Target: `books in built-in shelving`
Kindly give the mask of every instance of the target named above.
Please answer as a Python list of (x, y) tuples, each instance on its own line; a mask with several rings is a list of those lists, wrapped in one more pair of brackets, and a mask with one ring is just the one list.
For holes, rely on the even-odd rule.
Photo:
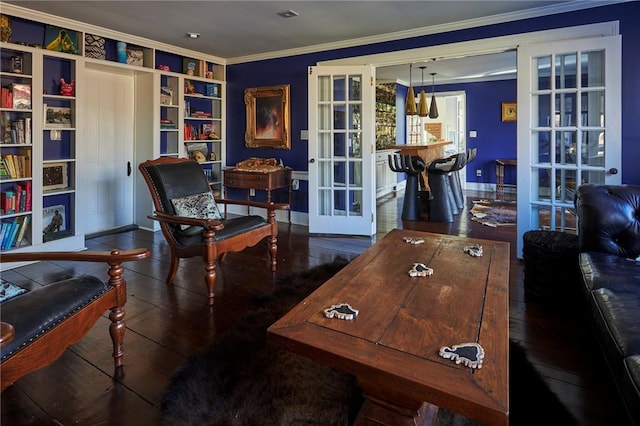
[(13, 179), (28, 178), (32, 176), (32, 158), (31, 149), (22, 149), (16, 154), (2, 154), (0, 161), (0, 179)]
[(5, 112), (0, 114), (0, 144), (31, 144), (31, 117), (26, 117), (12, 118), (11, 113)]
[(20, 84), (16, 83), (0, 88), (0, 108), (31, 110), (31, 86), (27, 84)]

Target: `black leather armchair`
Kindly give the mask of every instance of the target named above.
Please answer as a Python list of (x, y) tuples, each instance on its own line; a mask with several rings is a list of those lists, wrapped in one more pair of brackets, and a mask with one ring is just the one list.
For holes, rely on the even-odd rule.
[(593, 326), (594, 332), (630, 416), (636, 423), (640, 422), (640, 198), (640, 186), (626, 185), (613, 186), (586, 184), (579, 187), (575, 198), (578, 220), (580, 263), (584, 293), (586, 297), (589, 318)]
[[(165, 157), (140, 163), (138, 167), (149, 188), (155, 208), (154, 214), (149, 217), (160, 222), (162, 231), (171, 251), (171, 262), (166, 283), (173, 283), (176, 276), (180, 258), (202, 257), (204, 264), (204, 280), (207, 287), (208, 304), (213, 305), (216, 274), (216, 262), (229, 252), (238, 252), (255, 245), (266, 239), (270, 260), (271, 270), (275, 272), (276, 268), (277, 241), (278, 227), (275, 216), (276, 209), (288, 210), (290, 205), (244, 200), (213, 199), (211, 190), (199, 164), (190, 159)], [(229, 218), (200, 217), (192, 212), (188, 215), (177, 210), (175, 203), (178, 199), (201, 196), (209, 195), (213, 203), (221, 206), (234, 204), (259, 208), (266, 210), (266, 216), (252, 215)]]

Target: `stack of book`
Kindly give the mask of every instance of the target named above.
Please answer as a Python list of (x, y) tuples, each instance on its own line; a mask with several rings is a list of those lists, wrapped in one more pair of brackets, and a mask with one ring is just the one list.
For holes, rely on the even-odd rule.
[(13, 188), (4, 190), (0, 192), (0, 212), (4, 215), (27, 212), (31, 211), (31, 187), (32, 189), (31, 181), (26, 181), (15, 184)]
[(32, 177), (32, 170), (31, 149), (20, 149), (17, 154), (6, 154), (1, 156), (0, 167), (0, 179), (16, 179)]
[(175, 123), (172, 120), (164, 118), (160, 120), (160, 123), (161, 129), (176, 129), (177, 127)]
[(30, 216), (19, 216), (12, 220), (2, 222), (0, 226), (0, 250), (6, 250), (28, 244), (25, 238), (26, 233), (30, 220)]
[(12, 120), (8, 112), (6, 112), (0, 116), (0, 143), (5, 144), (31, 144), (31, 118), (29, 117), (20, 118)]

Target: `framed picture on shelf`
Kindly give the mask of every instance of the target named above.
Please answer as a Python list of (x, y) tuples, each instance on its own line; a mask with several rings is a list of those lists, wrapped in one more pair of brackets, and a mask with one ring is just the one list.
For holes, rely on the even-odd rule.
[(77, 32), (51, 25), (47, 25), (45, 29), (45, 34), (44, 45), (45, 49), (55, 51), (75, 54), (79, 54), (77, 39)]
[(207, 142), (191, 142), (186, 144), (186, 148), (188, 157), (194, 160), (199, 163), (202, 163), (208, 160), (209, 156), (209, 150)]
[(43, 166), (43, 190), (45, 191), (57, 189), (63, 189), (68, 187), (68, 164), (65, 162), (60, 162), (56, 163), (45, 163)]
[(72, 128), (72, 113), (70, 107), (55, 107), (44, 104), (45, 115), (46, 119), (46, 128)]
[(67, 229), (65, 218), (65, 205), (55, 205), (53, 206), (43, 208), (43, 234), (49, 234), (57, 232), (64, 231)]
[(244, 94), (246, 109), (246, 121), (245, 146), (249, 148), (260, 148), (291, 149), (290, 142), (290, 85), (285, 85), (245, 89)]
[(504, 122), (513, 121), (517, 121), (517, 103), (515, 102), (503, 102), (502, 105), (502, 121)]

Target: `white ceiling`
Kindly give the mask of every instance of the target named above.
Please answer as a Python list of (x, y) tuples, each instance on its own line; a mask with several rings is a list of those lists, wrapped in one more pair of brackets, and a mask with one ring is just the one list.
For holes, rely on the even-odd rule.
[[(234, 63), (370, 43), (549, 14), (612, 3), (607, 1), (547, 0), (542, 1), (512, 0), (438, 1), (434, 0), (412, 1), (214, 1), (10, 1), (4, 2), (89, 24), (213, 55)], [(431, 80), (430, 72), (438, 72), (438, 81), (451, 78), (456, 79), (469, 75), (503, 72), (509, 68), (515, 68), (515, 53), (455, 59), (426, 64), (425, 82)], [(377, 68), (378, 79), (409, 81), (408, 65)], [(292, 9), (300, 15), (290, 18), (282, 18), (278, 13)], [(413, 74), (414, 84), (420, 83), (421, 75), (416, 63)], [(187, 32), (200, 33), (199, 39), (188, 38)]]

